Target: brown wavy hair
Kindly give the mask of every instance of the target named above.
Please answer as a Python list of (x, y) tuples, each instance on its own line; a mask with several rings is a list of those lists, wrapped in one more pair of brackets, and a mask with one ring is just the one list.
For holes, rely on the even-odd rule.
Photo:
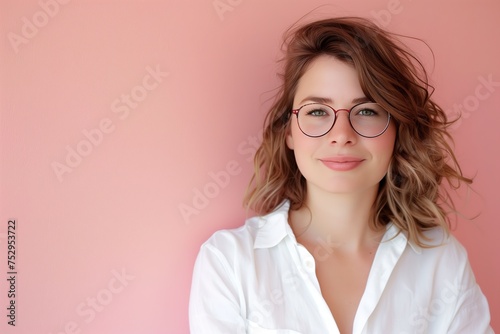
[(451, 123), (444, 112), (431, 98), (434, 89), (428, 82), (427, 74), (421, 62), (398, 40), (397, 36), (380, 28), (367, 19), (350, 17), (319, 20), (288, 31), (285, 35), (283, 46), (284, 56), (282, 60), (284, 67), (281, 76), (282, 84), (266, 117), (262, 143), (254, 156), (254, 173), (244, 199), (244, 205), (258, 214), (269, 214), (285, 199), (290, 200), (292, 210), (304, 206), (306, 183), (296, 164), (293, 151), (288, 148), (285, 142), (292, 106), (298, 83), (310, 63), (320, 55), (329, 55), (353, 66), (357, 71), (362, 89), (367, 98), (380, 104), (389, 111), (397, 129), (395, 148), (386, 176), (381, 182), (375, 204), (374, 228), (380, 227), (391, 222), (407, 234), (410, 241), (425, 247), (423, 231), (440, 225), (449, 233), (449, 222), (445, 208), (455, 211), (448, 192), (440, 186), (445, 179), (455, 190), (463, 182), (470, 184), (473, 180), (463, 176), (451, 146), (452, 139), (447, 130)]

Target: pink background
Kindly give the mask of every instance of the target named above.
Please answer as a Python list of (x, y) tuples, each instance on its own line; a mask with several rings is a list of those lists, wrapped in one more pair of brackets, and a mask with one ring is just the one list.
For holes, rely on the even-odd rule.
[[(187, 310), (192, 268), (200, 244), (218, 229), (240, 226), (246, 215), (240, 202), (251, 173), (251, 157), (273, 89), (277, 87), (276, 61), (283, 31), (305, 14), (328, 1), (253, 0), (139, 1), (31, 0), (27, 1), (1, 0), (0, 150), (0, 333), (188, 333)], [(500, 2), (494, 0), (462, 1), (434, 1), (388, 0), (366, 1), (339, 0), (315, 10), (311, 17), (354, 15), (372, 18), (391, 31), (423, 38), (435, 52), (435, 65), (427, 49), (416, 43), (409, 43), (426, 63), (436, 89), (435, 98), (452, 115), (462, 108), (465, 117), (455, 128), (456, 151), (466, 175), (475, 175), (474, 193), (461, 193), (455, 204), (468, 216), (481, 213), (474, 221), (458, 219), (455, 233), (466, 247), (477, 278), (490, 303), (493, 328), (500, 328), (500, 249), (498, 216), (500, 118), (500, 47), (498, 43)], [(17, 327), (7, 326), (7, 219), (17, 219)], [(67, 167), (56, 172), (53, 165)]]

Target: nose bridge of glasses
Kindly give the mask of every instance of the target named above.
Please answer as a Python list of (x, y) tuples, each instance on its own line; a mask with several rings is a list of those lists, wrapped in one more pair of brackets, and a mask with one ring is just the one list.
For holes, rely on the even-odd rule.
[(341, 112), (345, 112), (347, 118), (349, 118), (351, 113), (351, 110), (345, 108), (335, 109), (332, 108), (332, 109), (334, 113), (335, 118), (338, 118), (338, 113)]
[(340, 111), (344, 111), (348, 113), (348, 114), (352, 111), (346, 108), (335, 109), (331, 108), (333, 109), (335, 114), (339, 113)]

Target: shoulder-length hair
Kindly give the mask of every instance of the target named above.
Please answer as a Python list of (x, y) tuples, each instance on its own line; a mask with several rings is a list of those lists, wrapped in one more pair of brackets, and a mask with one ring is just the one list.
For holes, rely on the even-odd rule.
[(304, 206), (306, 183), (297, 166), (293, 153), (285, 143), (292, 106), (298, 83), (310, 63), (320, 55), (330, 55), (353, 66), (357, 71), (362, 89), (367, 98), (382, 105), (391, 115), (397, 129), (394, 152), (386, 175), (380, 184), (372, 222), (376, 228), (392, 223), (408, 234), (409, 240), (425, 247), (423, 231), (440, 225), (449, 233), (449, 222), (444, 207), (453, 208), (453, 204), (448, 194), (440, 185), (445, 178), (452, 187), (457, 188), (462, 181), (469, 184), (473, 181), (463, 176), (450, 144), (452, 139), (447, 130), (450, 124), (444, 112), (431, 98), (433, 87), (428, 83), (427, 74), (421, 62), (391, 34), (365, 19), (352, 17), (326, 19), (310, 23), (290, 31), (284, 37), (284, 71), (281, 75), (282, 83), (275, 100), (265, 119), (263, 141), (254, 158), (254, 174), (250, 182), (244, 201), (246, 207), (260, 214), (266, 214), (272, 211), (285, 199), (290, 200), (292, 210)]

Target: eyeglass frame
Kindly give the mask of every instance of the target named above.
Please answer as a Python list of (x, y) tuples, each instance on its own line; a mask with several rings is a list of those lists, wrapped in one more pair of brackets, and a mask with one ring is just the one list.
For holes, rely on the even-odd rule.
[[(384, 129), (378, 134), (374, 136), (367, 136), (360, 133), (353, 127), (350, 116), (353, 109), (360, 105), (369, 103), (376, 104), (381, 107), (378, 103), (370, 101), (361, 102), (356, 104), (349, 109), (344, 108), (340, 109), (335, 109), (331, 106), (327, 104), (317, 102), (313, 102), (309, 103), (303, 105), (298, 108), (291, 110), (291, 114), (295, 114), (297, 118), (297, 123), (300, 130), (303, 134), (309, 137), (313, 138), (317, 138), (322, 137), (329, 133), (333, 128), (336, 122), (337, 118), (337, 113), (340, 111), (347, 111), (349, 123), (352, 129), (359, 135), (365, 138), (375, 138), (380, 136), (386, 132), (390, 124), (391, 119), (391, 115), (388, 111), (383, 108), (388, 114), (388, 118), (387, 123)], [(299, 113), (302, 108), (312, 104), (317, 104), (322, 105), (329, 108), (333, 111), (334, 120), (330, 128), (324, 133), (320, 135), (314, 136), (308, 134), (303, 131), (298, 120)]]

